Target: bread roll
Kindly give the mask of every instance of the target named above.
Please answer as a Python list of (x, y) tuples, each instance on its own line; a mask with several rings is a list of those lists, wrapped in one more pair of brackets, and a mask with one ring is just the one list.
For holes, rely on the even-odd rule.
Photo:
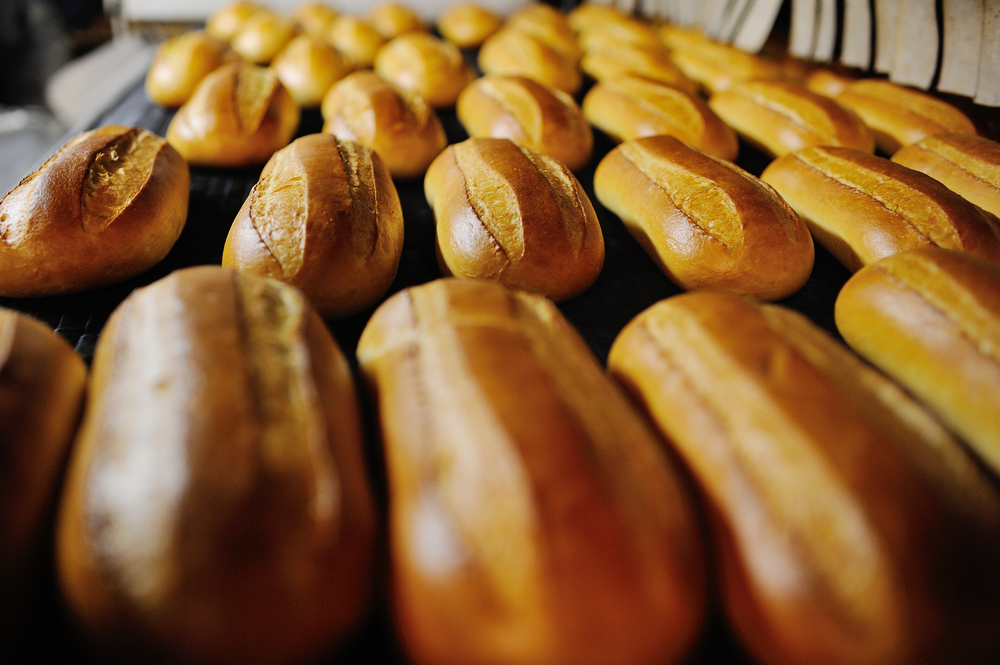
[(384, 1), (378, 3), (365, 14), (365, 21), (374, 27), (384, 39), (391, 40), (403, 34), (416, 31), (423, 32), (427, 31), (427, 26), (414, 9), (399, 2)]
[(393, 39), (380, 49), (375, 58), (374, 69), (379, 76), (399, 88), (411, 91), (424, 99), (427, 103), (436, 108), (453, 107), (462, 89), (477, 76), (475, 71), (465, 60), (458, 47), (424, 32), (409, 32)]
[(972, 122), (958, 109), (928, 94), (879, 79), (862, 79), (849, 84), (845, 90), (836, 97), (837, 101), (855, 111), (874, 132), (879, 150), (891, 156), (900, 148), (911, 144), (931, 135), (950, 133), (976, 134), (976, 130)]
[(636, 47), (624, 44), (599, 46), (588, 49), (581, 60), (581, 67), (584, 72), (597, 81), (606, 81), (626, 76), (632, 76), (647, 79), (674, 87), (691, 95), (698, 94), (698, 84), (687, 78), (671, 59), (669, 53), (664, 47), (654, 48)]
[(711, 522), (718, 584), (730, 625), (756, 662), (778, 665), (835, 665), (991, 663), (1000, 655), (997, 627), (1000, 615), (1000, 498), (995, 487), (956, 441), (912, 399), (796, 312), (719, 293), (700, 292), (672, 297), (643, 312), (618, 335), (609, 355), (609, 369), (647, 410), (696, 478)]
[(1000, 261), (1000, 242), (996, 230), (1000, 225), (996, 217), (969, 203), (933, 179), (883, 158), (847, 148), (809, 147), (773, 161), (762, 174), (761, 179), (772, 185), (805, 221), (815, 239), (822, 244), (849, 270), (856, 271), (863, 266), (895, 253), (930, 245), (970, 252), (994, 262)]
[(578, 91), (582, 84), (582, 75), (575, 61), (568, 60), (551, 46), (520, 30), (503, 29), (488, 38), (480, 49), (478, 56), (478, 64), (481, 71), (488, 75), (513, 75), (524, 76), (572, 95)]
[(203, 31), (189, 31), (161, 43), (157, 49), (145, 81), (145, 89), (150, 100), (165, 107), (173, 108), (181, 105), (189, 98), (202, 79), (225, 62), (236, 57), (225, 42), (209, 35)]
[(680, 662), (691, 648), (704, 616), (706, 595), (703, 556), (695, 510), (683, 482), (643, 421), (601, 371), (587, 346), (549, 301), (482, 281), (448, 279), (414, 287), (392, 297), (374, 314), (357, 345), (361, 370), (374, 394), (387, 465), (393, 602), (398, 633), (413, 662), (428, 665), (495, 663), (590, 665), (601, 663), (668, 665)]
[(671, 55), (675, 63), (689, 78), (699, 82), (711, 95), (726, 90), (734, 84), (743, 81), (780, 79), (783, 75), (780, 66), (775, 62), (765, 57), (745, 52), (737, 48), (712, 41), (698, 33), (665, 23), (660, 29), (660, 37), (671, 49)]
[(393, 176), (399, 178), (413, 178), (423, 174), (431, 162), (447, 145), (447, 138), (438, 116), (421, 98), (394, 88), (373, 72), (369, 70), (352, 73), (333, 86), (324, 99), (321, 110), (325, 119), (324, 132), (331, 133), (342, 139), (355, 141), (376, 151)]
[(821, 67), (817, 67), (810, 70), (806, 76), (804, 83), (805, 87), (811, 91), (832, 98), (836, 98), (845, 88), (856, 79), (853, 77)]
[(233, 50), (246, 60), (258, 64), (268, 64), (298, 33), (300, 29), (297, 23), (291, 18), (268, 11), (256, 13), (245, 21), (231, 40)]
[(591, 129), (573, 98), (561, 91), (544, 86), (528, 78), (515, 76), (486, 76), (475, 80), (464, 89), (458, 100), (456, 109), (458, 118), (471, 137), (506, 138), (544, 153), (561, 162), (574, 171), (585, 167), (590, 159), (593, 146), (593, 137)]
[(499, 16), (491, 10), (481, 5), (471, 2), (455, 2), (443, 11), (438, 17), (436, 23), (437, 29), (443, 38), (461, 48), (474, 48), (480, 46), (487, 38), (500, 29), (502, 22)]
[(603, 131), (617, 142), (664, 134), (673, 136), (716, 157), (732, 161), (736, 159), (739, 145), (736, 134), (702, 101), (675, 88), (635, 76), (625, 76), (620, 78), (601, 82), (593, 86), (584, 98), (582, 108), (585, 117), (595, 127)]
[(814, 262), (813, 242), (804, 223), (772, 188), (733, 164), (711, 157), (666, 134), (624, 143), (610, 152), (599, 164), (594, 175), (594, 186), (599, 202), (621, 218), (627, 228), (669, 278), (686, 290), (713, 289), (769, 300), (781, 299), (799, 290), (809, 278)]
[(357, 68), (367, 68), (373, 65), (376, 53), (387, 41), (374, 27), (358, 18), (350, 15), (340, 15), (330, 26), (325, 38), (329, 43), (352, 60)]
[(574, 7), (566, 16), (567, 22), (575, 33), (582, 33), (596, 27), (598, 28), (604, 24), (623, 20), (629, 18), (614, 6), (591, 0), (585, 0)]
[(353, 63), (342, 54), (325, 42), (307, 34), (303, 34), (294, 39), (276, 56), (271, 65), (282, 84), (289, 92), (300, 107), (315, 108), (320, 106), (323, 98), (335, 82), (341, 79), (353, 70)]
[(710, 98), (709, 105), (715, 113), (744, 139), (775, 158), (812, 145), (847, 147), (874, 154), (875, 142), (873, 133), (855, 112), (829, 98), (795, 84), (778, 81), (752, 81), (738, 83)]
[(1000, 267), (967, 254), (936, 248), (927, 248), (893, 255), (861, 270), (845, 284), (836, 301), (836, 326), (850, 346), (928, 404), (954, 430), (963, 437), (994, 471), (1000, 474), (1000, 398), (996, 389), (1000, 378)]
[(399, 264), (403, 241), (403, 216), (397, 192), (390, 175), (378, 155), (359, 144), (321, 133), (300, 138), (272, 156), (234, 221), (225, 244), (222, 265), (281, 280), (301, 289), (314, 308), (324, 317), (345, 316), (375, 304), (390, 287)]
[(238, 31), (240, 27), (247, 19), (260, 12), (269, 11), (267, 7), (259, 3), (246, 0), (236, 0), (219, 8), (208, 17), (206, 23), (206, 31), (212, 36), (224, 41), (230, 41)]
[(219, 68), (204, 79), (190, 99), (176, 113), (167, 129), (166, 138), (190, 164), (201, 166), (226, 167), (246, 166), (265, 162), (277, 150), (288, 144), (298, 127), (300, 112), (297, 104), (273, 70), (244, 62), (234, 62)]
[(578, 30), (578, 44), (585, 52), (598, 48), (605, 48), (617, 46), (628, 46), (641, 49), (664, 49), (663, 43), (656, 31), (650, 24), (640, 20), (620, 14), (616, 14), (603, 20)]
[(312, 1), (308, 1), (298, 4), (291, 16), (297, 21), (307, 34), (324, 41), (330, 26), (339, 15), (339, 11), (324, 2)]
[(540, 293), (556, 300), (569, 298), (588, 288), (600, 274), (604, 258), (603, 234), (591, 202), (579, 183), (566, 166), (539, 152), (504, 139), (473, 138), (447, 148), (431, 165), (424, 180), (425, 194), (435, 214), (439, 266), (444, 274), (493, 280), (510, 287)]
[(942, 134), (927, 137), (896, 152), (892, 157), (892, 161), (930, 176), (967, 200), (995, 215), (1000, 216), (1000, 144), (981, 137), (965, 134)]
[(28, 654), (40, 645), (29, 644), (26, 635), (34, 635), (31, 624), (42, 605), (42, 599), (49, 600), (48, 581), (53, 518), (64, 465), (79, 422), (87, 372), (85, 364), (66, 342), (44, 324), (14, 311), (0, 308), (0, 639), (6, 655), (16, 662), (20, 653)]
[(361, 416), (349, 366), (325, 327), (298, 292), (280, 283), (212, 265), (179, 271), (130, 295), (109, 319), (96, 349), (87, 407), (70, 466), (58, 522), (56, 554), (60, 586), (75, 622), (105, 653), (128, 662), (217, 663), (288, 663), (314, 659), (345, 636), (364, 614), (372, 587), (376, 519), (362, 452)]
[(181, 233), (187, 217), (190, 178), (188, 166), (176, 150), (159, 137), (145, 130), (113, 125), (89, 131), (74, 138), (0, 201), (0, 296), (22, 298), (80, 292), (116, 283), (146, 271), (165, 257)]
[(552, 48), (564, 59), (572, 63), (577, 63), (582, 55), (582, 49), (577, 42), (577, 38), (563, 14), (553, 6), (540, 2), (531, 2), (512, 12), (503, 27), (528, 35)]

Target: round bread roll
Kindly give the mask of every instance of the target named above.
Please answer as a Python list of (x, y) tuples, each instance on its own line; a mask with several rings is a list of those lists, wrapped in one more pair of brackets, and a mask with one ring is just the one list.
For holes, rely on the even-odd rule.
[(637, 19), (619, 14), (614, 14), (605, 21), (597, 22), (582, 29), (578, 29), (578, 44), (585, 52), (592, 49), (619, 46), (629, 46), (642, 49), (663, 49), (664, 45), (656, 31), (650, 24)]
[(614, 6), (591, 0), (585, 0), (574, 7), (566, 16), (568, 24), (575, 33), (583, 33), (594, 28), (598, 28), (604, 24), (628, 19), (629, 18)]
[(828, 97), (810, 91), (796, 84), (779, 81), (749, 81), (737, 83), (710, 98), (709, 105), (715, 113), (744, 139), (773, 157), (778, 157), (802, 148), (815, 145), (847, 147), (871, 153), (875, 150), (874, 134), (855, 112)]
[(573, 171), (581, 169), (589, 162), (593, 147), (593, 134), (578, 105), (568, 94), (542, 85), (526, 77), (508, 76), (484, 76), (467, 85), (459, 97), (456, 109), (458, 118), (470, 137), (506, 138), (544, 153), (561, 162)]
[(773, 186), (805, 221), (815, 239), (826, 247), (844, 266), (853, 271), (894, 253), (931, 245), (969, 252), (993, 262), (1000, 262), (1000, 221), (993, 215), (970, 203), (930, 177), (882, 158), (852, 149), (818, 146), (803, 149), (775, 160), (763, 172), (761, 178)]
[(962, 112), (949, 104), (923, 92), (878, 79), (862, 79), (849, 84), (845, 90), (835, 98), (838, 102), (854, 110), (875, 133), (878, 148), (890, 156), (902, 147), (909, 145), (931, 135), (950, 133), (976, 134), (975, 126)]
[(564, 165), (539, 152), (504, 139), (474, 138), (449, 147), (431, 163), (424, 181), (425, 195), (435, 214), (439, 265), (444, 274), (492, 280), (510, 287), (540, 293), (555, 300), (570, 298), (588, 288), (600, 274), (604, 258), (603, 235), (592, 204), (578, 181)]
[(781, 66), (770, 59), (743, 51), (737, 48), (712, 41), (698, 32), (665, 23), (660, 29), (660, 37), (671, 49), (671, 56), (677, 66), (691, 79), (698, 82), (711, 94), (722, 92), (738, 82), (756, 80), (772, 80), (782, 78)]
[(367, 68), (372, 66), (377, 52), (386, 43), (386, 39), (372, 26), (356, 17), (348, 15), (340, 15), (330, 26), (325, 39), (339, 51), (351, 59), (357, 68)]
[(292, 40), (275, 58), (270, 65), (277, 75), (282, 84), (289, 92), (300, 107), (309, 108), (320, 107), (323, 98), (334, 83), (353, 71), (353, 63), (326, 42), (304, 33)]
[(685, 144), (671, 136), (661, 135), (623, 143), (610, 152), (599, 164), (594, 175), (594, 189), (599, 202), (621, 218), (627, 228), (670, 279), (686, 290), (718, 290), (773, 301), (798, 292), (809, 278), (814, 262), (814, 246), (807, 227), (782, 198), (769, 186), (729, 162), (714, 158)]
[(459, 94), (466, 85), (476, 77), (475, 71), (465, 60), (458, 47), (424, 32), (408, 32), (393, 39), (381, 48), (375, 57), (374, 68), (377, 74), (397, 87), (417, 94), (434, 108), (446, 108), (454, 106)]
[(216, 266), (184, 269), (133, 293), (113, 312), (98, 341), (85, 414), (69, 466), (56, 534), (57, 571), (66, 606), (82, 631), (108, 661), (208, 664), (316, 663), (361, 621), (372, 596), (377, 519), (365, 467), (360, 409), (349, 365), (321, 320), (298, 291), (278, 282)]
[(205, 78), (188, 101), (179, 109), (168, 127), (166, 138), (191, 164), (202, 166), (228, 167), (245, 166), (263, 163), (277, 150), (289, 143), (297, 128), (300, 117), (298, 105), (282, 84), (273, 70), (244, 62), (226, 64)]
[(629, 76), (647, 79), (665, 84), (695, 96), (699, 90), (698, 84), (687, 77), (672, 61), (668, 50), (662, 46), (650, 48), (624, 44), (618, 45), (606, 44), (588, 49), (581, 60), (581, 70), (597, 81), (604, 81)]
[(1000, 218), (1000, 144), (981, 137), (965, 134), (943, 134), (927, 137), (896, 152), (892, 157), (892, 161), (931, 176), (967, 200)]
[(183, 229), (187, 216), (190, 180), (189, 169), (181, 155), (165, 140), (145, 130), (113, 125), (86, 132), (74, 138), (0, 201), (0, 297), (34, 297), (79, 292), (119, 282), (150, 269), (168, 254)]
[(423, 32), (427, 30), (427, 25), (414, 9), (407, 5), (398, 2), (384, 1), (378, 3), (365, 14), (364, 20), (376, 29), (385, 40), (391, 40), (403, 34), (416, 31)]
[(489, 37), (501, 28), (502, 21), (498, 15), (489, 9), (472, 2), (455, 2), (442, 12), (438, 17), (436, 23), (438, 31), (444, 39), (463, 49), (478, 47)]
[(338, 11), (324, 2), (308, 1), (298, 5), (291, 15), (300, 25), (306, 33), (320, 40), (325, 40), (330, 26), (339, 15)]
[(485, 74), (526, 76), (546, 85), (573, 95), (579, 90), (582, 84), (582, 75), (575, 61), (568, 60), (550, 46), (525, 32), (505, 28), (491, 36), (481, 47), (478, 56), (479, 69)]
[(333, 86), (323, 100), (322, 112), (325, 119), (324, 132), (333, 134), (342, 139), (355, 141), (376, 151), (394, 178), (411, 178), (423, 175), (432, 161), (447, 145), (447, 138), (440, 120), (432, 108), (419, 97), (394, 88), (371, 70), (353, 72)]
[(583, 52), (577, 41), (577, 37), (570, 27), (564, 15), (557, 9), (550, 5), (539, 2), (532, 2), (511, 13), (504, 25), (505, 28), (518, 31), (530, 36), (550, 47), (566, 60), (575, 64), (580, 60)]
[(293, 19), (268, 11), (255, 14), (246, 20), (233, 37), (231, 42), (233, 50), (246, 60), (258, 64), (267, 64), (296, 36), (300, 29), (298, 25)]
[(369, 148), (328, 135), (318, 134), (299, 138), (270, 159), (232, 225), (224, 249), (222, 264), (245, 272), (275, 278), (299, 288), (322, 317), (343, 317), (375, 304), (389, 288), (395, 276), (401, 256), (403, 240), (403, 216), (396, 189), (384, 164)]
[(172, 108), (178, 107), (190, 98), (197, 86), (206, 76), (224, 63), (236, 57), (229, 47), (227, 43), (212, 36), (203, 31), (190, 31), (162, 42), (157, 49), (145, 81), (145, 89), (150, 100), (165, 107)]
[(208, 17), (206, 23), (206, 30), (209, 34), (218, 39), (228, 42), (234, 37), (243, 23), (257, 13), (269, 11), (265, 5), (247, 0), (236, 0), (219, 8)]
[(700, 99), (675, 88), (631, 75), (595, 84), (583, 99), (582, 112), (592, 125), (608, 134), (613, 140), (624, 141), (664, 134), (673, 136), (714, 156), (731, 161), (736, 159), (739, 146), (736, 134)]

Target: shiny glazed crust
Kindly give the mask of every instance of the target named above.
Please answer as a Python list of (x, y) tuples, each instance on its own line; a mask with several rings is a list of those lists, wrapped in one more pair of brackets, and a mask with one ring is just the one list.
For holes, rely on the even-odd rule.
[(246, 272), (275, 278), (301, 289), (312, 305), (324, 317), (346, 316), (376, 303), (389, 288), (398, 268), (403, 242), (403, 216), (397, 192), (390, 175), (378, 155), (358, 144), (321, 133), (300, 138), (272, 156), (233, 223), (224, 248), (222, 264)]
[(97, 346), (86, 412), (71, 462), (59, 517), (56, 551), (59, 582), (71, 614), (88, 638), (116, 657), (136, 662), (137, 654), (154, 654), (167, 663), (295, 663), (317, 655), (345, 636), (364, 614), (371, 590), (376, 517), (364, 467), (359, 407), (349, 366), (323, 324), (294, 288), (213, 265), (182, 270), (134, 293), (112, 314)]
[(376, 53), (386, 42), (385, 38), (369, 24), (354, 16), (344, 14), (337, 17), (330, 26), (327, 32), (326, 37), (330, 44), (351, 59), (357, 68), (367, 68), (373, 65)]
[(634, 237), (672, 280), (686, 290), (714, 289), (769, 300), (781, 299), (801, 289), (811, 273), (814, 257), (813, 243), (805, 224), (771, 187), (731, 164), (706, 155), (670, 136), (657, 136), (620, 144), (599, 163), (594, 176), (595, 193), (602, 204), (621, 218)]
[(712, 41), (700, 34), (687, 29), (666, 24), (660, 28), (660, 36), (671, 49), (671, 56), (678, 67), (691, 79), (700, 83), (710, 95), (726, 90), (737, 82), (756, 80), (773, 80), (781, 78), (782, 74), (780, 65), (770, 59), (743, 51), (737, 48)]
[(575, 171), (586, 166), (590, 159), (593, 147), (593, 134), (579, 107), (572, 97), (561, 91), (547, 87), (528, 78), (515, 76), (486, 76), (475, 80), (464, 89), (458, 100), (456, 108), (458, 118), (471, 137), (506, 138), (549, 155)]
[(181, 233), (187, 218), (190, 179), (188, 166), (177, 150), (160, 138), (144, 130), (119, 126), (107, 126), (78, 135), (0, 201), (0, 297), (34, 297), (79, 292), (116, 283), (144, 272), (165, 257)]
[(423, 32), (427, 31), (427, 26), (414, 9), (407, 5), (398, 2), (382, 1), (366, 13), (365, 20), (371, 25), (387, 40), (391, 40), (403, 34), (411, 32)]
[(399, 88), (413, 92), (435, 108), (448, 108), (454, 106), (460, 92), (476, 75), (473, 69), (465, 60), (458, 47), (424, 32), (410, 32), (393, 39), (377, 52), (374, 64), (375, 72), (384, 79)]
[(592, 204), (580, 184), (566, 166), (541, 153), (505, 139), (475, 138), (448, 147), (429, 167), (424, 183), (426, 197), (435, 214), (439, 266), (444, 274), (492, 280), (514, 288), (540, 293), (556, 300), (568, 298), (588, 288), (600, 274), (604, 258), (603, 235)]
[(438, 17), (436, 22), (437, 28), (443, 38), (461, 48), (473, 48), (482, 44), (487, 38), (500, 29), (502, 22), (499, 16), (491, 10), (471, 2), (456, 2), (444, 10)]
[(300, 112), (297, 104), (272, 70), (244, 62), (234, 62), (218, 69), (204, 79), (190, 99), (178, 110), (167, 129), (166, 138), (191, 165), (223, 167), (246, 166), (264, 163), (277, 150), (288, 144), (298, 127)]
[(323, 98), (334, 83), (353, 71), (353, 63), (338, 51), (321, 40), (304, 33), (294, 39), (275, 57), (270, 66), (300, 107), (315, 108), (320, 106)]
[(266, 11), (253, 15), (244, 22), (231, 40), (232, 49), (249, 62), (260, 64), (267, 64), (301, 31), (298, 25), (292, 18)]
[(206, 31), (211, 35), (221, 40), (228, 42), (234, 37), (243, 23), (257, 13), (264, 11), (269, 11), (265, 5), (247, 0), (236, 0), (223, 6), (209, 16), (206, 22)]
[(388, 472), (390, 542), (396, 627), (413, 661), (430, 665), (467, 665), (471, 663), (517, 663), (525, 665), (675, 664), (688, 653), (703, 621), (706, 598), (703, 552), (694, 509), (684, 485), (647, 426), (604, 374), (581, 338), (549, 301), (482, 281), (446, 279), (411, 288), (387, 300), (370, 320), (358, 344), (359, 365), (375, 399)]
[(805, 221), (814, 237), (851, 271), (895, 253), (930, 245), (969, 252), (994, 262), (1000, 262), (1000, 243), (996, 231), (1000, 224), (996, 217), (971, 204), (930, 177), (874, 155), (844, 148), (810, 147), (779, 158), (766, 168), (760, 178), (774, 187)]
[(202, 79), (221, 65), (232, 55), (226, 42), (213, 37), (202, 31), (190, 31), (164, 41), (157, 49), (145, 81), (145, 89), (150, 100), (165, 107), (172, 108), (182, 105), (191, 95)]
[(627, 76), (639, 77), (669, 85), (689, 94), (694, 95), (698, 93), (699, 85), (685, 76), (683, 72), (673, 63), (667, 50), (661, 44), (658, 48), (638, 47), (627, 44), (607, 44), (587, 49), (581, 61), (581, 67), (584, 72), (597, 81), (605, 81)]
[(571, 95), (576, 93), (582, 85), (582, 75), (576, 62), (565, 57), (549, 45), (533, 36), (519, 30), (504, 28), (486, 40), (480, 49), (478, 57), (479, 68), (484, 74), (511, 75), (519, 75), (531, 78), (543, 84), (563, 91)]
[(796, 312), (723, 294), (704, 292), (672, 297), (643, 312), (620, 333), (609, 354), (609, 370), (648, 411), (694, 475), (712, 522), (719, 586), (730, 623), (757, 661), (781, 665), (831, 664), (856, 665), (920, 663), (995, 662), (1000, 646), (995, 628), (1000, 617), (1000, 572), (994, 564), (1000, 554), (1000, 501), (995, 488), (955, 439), (903, 392)]
[(291, 16), (300, 24), (306, 33), (318, 39), (324, 40), (330, 26), (339, 15), (338, 11), (325, 2), (306, 1), (298, 4)]

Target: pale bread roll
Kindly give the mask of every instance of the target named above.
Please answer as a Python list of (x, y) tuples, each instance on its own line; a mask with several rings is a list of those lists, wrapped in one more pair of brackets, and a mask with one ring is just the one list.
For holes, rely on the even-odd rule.
[(331, 23), (326, 34), (327, 41), (339, 51), (345, 54), (359, 68), (367, 68), (373, 65), (376, 53), (387, 41), (374, 27), (359, 18), (350, 15), (342, 14)]
[(384, 79), (399, 88), (413, 92), (435, 108), (452, 108), (463, 88), (476, 77), (475, 71), (465, 60), (460, 50), (455, 45), (437, 38), (425, 32), (408, 32), (393, 39), (383, 46), (375, 56), (374, 71)]
[(320, 106), (323, 98), (335, 82), (340, 80), (354, 69), (353, 63), (345, 56), (325, 42), (308, 34), (303, 34), (295, 38), (275, 57), (270, 66), (300, 107), (307, 108), (315, 108)]
[(268, 64), (298, 34), (301, 29), (294, 19), (272, 12), (266, 11), (256, 13), (245, 21), (231, 40), (232, 49), (246, 60), (258, 64)]
[(236, 0), (221, 7), (210, 15), (206, 21), (206, 31), (211, 35), (221, 40), (228, 42), (234, 37), (243, 23), (257, 13), (269, 11), (265, 5), (247, 0)]
[(478, 55), (478, 65), (484, 74), (509, 75), (519, 75), (531, 78), (545, 85), (559, 89), (573, 96), (582, 86), (582, 75), (577, 63), (566, 58), (552, 47), (529, 34), (518, 30), (505, 28), (494, 34), (483, 43)]
[(372, 7), (364, 16), (364, 20), (371, 25), (388, 41), (408, 32), (427, 32), (427, 26), (421, 17), (412, 7), (398, 2), (388, 1), (383, 1)]
[(198, 84), (210, 73), (227, 61), (236, 57), (229, 47), (227, 43), (212, 36), (203, 31), (189, 31), (165, 41), (158, 46), (145, 81), (145, 88), (150, 101), (171, 108), (178, 107), (190, 98)]
[(487, 38), (500, 29), (502, 22), (501, 18), (493, 11), (481, 5), (471, 2), (455, 2), (443, 11), (438, 17), (436, 23), (438, 31), (443, 38), (461, 48), (473, 48), (482, 44)]

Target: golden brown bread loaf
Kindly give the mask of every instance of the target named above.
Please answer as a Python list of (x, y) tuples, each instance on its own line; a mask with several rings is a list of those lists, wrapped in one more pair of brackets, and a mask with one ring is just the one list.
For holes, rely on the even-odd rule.
[(806, 75), (803, 83), (805, 87), (813, 92), (832, 98), (836, 98), (840, 93), (844, 91), (849, 84), (856, 80), (854, 77), (821, 67), (817, 67), (810, 70)]
[(471, 137), (506, 138), (544, 153), (561, 162), (574, 171), (585, 167), (590, 159), (593, 147), (593, 134), (579, 107), (572, 97), (562, 91), (547, 87), (528, 78), (515, 76), (483, 76), (467, 85), (459, 97), (456, 108), (458, 119)]
[(433, 109), (417, 96), (394, 88), (372, 71), (366, 70), (352, 73), (333, 86), (324, 99), (321, 109), (325, 120), (324, 132), (331, 133), (342, 139), (355, 141), (376, 151), (394, 178), (411, 178), (422, 175), (432, 161), (447, 145), (447, 138), (440, 120)]
[(857, 272), (845, 285), (837, 298), (835, 311), (838, 330), (851, 347), (929, 405), (955, 432), (959, 433), (995, 472), (1000, 474), (1000, 396), (996, 390), (1000, 382), (1000, 268), (971, 255), (933, 247), (892, 255)]
[(576, 35), (570, 27), (564, 14), (551, 5), (540, 2), (531, 2), (511, 13), (504, 24), (504, 28), (514, 30), (530, 36), (550, 47), (570, 63), (578, 63), (582, 54), (582, 50), (577, 41)]
[(295, 38), (275, 57), (270, 66), (274, 70), (282, 84), (290, 93), (300, 107), (315, 108), (320, 106), (323, 98), (335, 82), (341, 79), (354, 69), (353, 63), (342, 54), (325, 42), (308, 34), (304, 34)]
[(675, 63), (689, 78), (698, 82), (711, 94), (722, 92), (738, 82), (756, 80), (774, 80), (782, 77), (782, 70), (778, 63), (766, 57), (748, 53), (731, 46), (715, 42), (696, 32), (669, 24), (660, 26), (660, 37), (671, 49), (671, 55)]
[(1000, 654), (1000, 568), (1000, 498), (994, 485), (957, 442), (910, 397), (796, 312), (720, 293), (700, 292), (668, 298), (642, 313), (621, 332), (610, 351), (609, 368), (653, 418), (693, 474), (711, 521), (718, 583), (729, 622), (756, 662), (778, 665), (875, 665), (993, 663)]
[(0, 201), (0, 297), (32, 297), (79, 292), (115, 283), (144, 272), (165, 257), (181, 233), (187, 218), (190, 179), (188, 165), (173, 147), (159, 137), (145, 130), (112, 125), (89, 131), (74, 138)]
[(632, 76), (625, 76), (617, 79), (599, 82), (590, 89), (584, 98), (582, 108), (584, 115), (593, 126), (603, 131), (616, 141), (627, 141), (645, 137), (665, 134), (673, 136), (716, 157), (731, 161), (736, 159), (739, 146), (736, 134), (700, 99), (675, 88), (646, 79)]
[(268, 162), (233, 223), (224, 248), (222, 264), (247, 272), (278, 279), (301, 289), (314, 308), (324, 317), (341, 317), (373, 305), (388, 291), (398, 268), (403, 245), (403, 217), (397, 191), (382, 160), (367, 147), (326, 134), (303, 136), (275, 154)]
[(736, 84), (710, 98), (709, 105), (715, 113), (744, 139), (773, 157), (778, 157), (802, 148), (815, 145), (847, 147), (871, 153), (875, 151), (874, 134), (855, 112), (828, 97), (812, 92), (801, 86), (780, 81), (749, 81)]
[(599, 202), (621, 218), (627, 228), (669, 278), (686, 290), (713, 289), (769, 300), (784, 298), (801, 289), (812, 271), (815, 250), (807, 227), (786, 202), (769, 186), (732, 164), (712, 157), (666, 134), (623, 143), (606, 155), (595, 170), (594, 187)]
[(605, 81), (627, 76), (639, 77), (666, 84), (692, 95), (698, 94), (698, 84), (687, 78), (671, 59), (669, 53), (662, 45), (658, 48), (638, 47), (625, 44), (610, 44), (588, 48), (581, 61), (581, 70), (597, 81)]
[(456, 2), (443, 10), (436, 20), (437, 29), (443, 38), (461, 48), (473, 48), (482, 44), (487, 38), (500, 29), (502, 21), (495, 12), (481, 5), (471, 2)]
[(774, 160), (762, 173), (761, 179), (773, 186), (807, 224), (815, 240), (826, 247), (845, 267), (852, 271), (897, 252), (930, 245), (969, 252), (995, 262), (1000, 262), (1000, 238), (996, 235), (1000, 224), (996, 217), (971, 204), (930, 177), (879, 157), (855, 150), (831, 147), (809, 147)]
[(209, 35), (203, 31), (189, 31), (161, 43), (157, 49), (145, 81), (145, 88), (149, 99), (158, 104), (171, 108), (180, 106), (189, 98), (202, 79), (225, 62), (236, 57), (225, 42)]
[(923, 92), (878, 79), (863, 79), (851, 83), (835, 98), (838, 102), (854, 110), (875, 133), (878, 148), (890, 156), (903, 147), (931, 135), (949, 133), (976, 134), (975, 126), (962, 112), (949, 104)]
[(422, 19), (412, 7), (398, 2), (384, 1), (378, 3), (365, 14), (364, 20), (375, 28), (384, 39), (391, 40), (403, 34), (416, 31), (423, 32), (427, 31), (427, 26)]
[(14, 311), (0, 308), (0, 640), (9, 659), (38, 648), (26, 639), (37, 627), (31, 625), (44, 599), (48, 600), (47, 585), (54, 514), (63, 470), (78, 423), (83, 401), (87, 370), (83, 361), (65, 341), (44, 324)]
[(486, 75), (517, 75), (531, 78), (543, 84), (563, 91), (573, 96), (582, 86), (582, 75), (577, 63), (566, 58), (555, 49), (531, 35), (520, 30), (504, 28), (487, 39), (480, 49), (478, 56), (479, 69)]
[(270, 11), (263, 11), (255, 14), (243, 22), (231, 41), (232, 49), (246, 60), (258, 64), (267, 64), (302, 30), (293, 19)]
[(182, 270), (132, 294), (112, 315), (98, 342), (84, 419), (70, 465), (58, 523), (56, 553), (60, 586), (75, 623), (103, 650), (128, 662), (213, 663), (290, 663), (315, 658), (345, 636), (365, 612), (372, 586), (376, 517), (364, 465), (359, 405), (349, 366), (321, 320), (296, 290), (277, 282), (213, 265)]
[(454, 106), (458, 96), (464, 87), (476, 77), (475, 71), (465, 60), (458, 47), (424, 32), (408, 32), (393, 39), (382, 47), (376, 55), (374, 65), (375, 73), (398, 88), (414, 92), (434, 108), (446, 108)]
[(985, 138), (967, 134), (941, 134), (927, 137), (896, 152), (892, 157), (892, 161), (931, 176), (967, 200), (995, 215), (1000, 216), (1000, 144)]
[(413, 662), (423, 665), (467, 665), (471, 663), (517, 663), (527, 665), (672, 665), (684, 659), (700, 629), (706, 602), (704, 563), (697, 517), (686, 486), (645, 423), (606, 377), (581, 338), (549, 301), (482, 281), (445, 279), (412, 288), (392, 297), (378, 309), (363, 332), (357, 349), (361, 370), (375, 396), (388, 474), (392, 593), (398, 633)]
[(575, 33), (583, 33), (594, 28), (600, 29), (604, 24), (623, 21), (630, 19), (615, 6), (589, 0), (580, 3), (567, 13), (566, 18), (568, 24)]
[(206, 23), (206, 31), (211, 35), (221, 40), (229, 42), (235, 35), (243, 23), (258, 12), (269, 11), (265, 5), (247, 0), (236, 0), (219, 8), (208, 17)]
[(387, 42), (374, 27), (358, 18), (350, 15), (340, 15), (331, 24), (326, 35), (327, 41), (354, 62), (355, 66), (359, 68), (367, 68), (373, 65), (376, 53)]
[(296, 20), (306, 33), (320, 40), (325, 40), (330, 26), (339, 15), (338, 11), (324, 2), (308, 1), (298, 4), (291, 16)]
[(473, 138), (446, 148), (429, 167), (424, 183), (426, 197), (435, 214), (438, 262), (443, 274), (497, 281), (509, 287), (540, 293), (556, 300), (569, 298), (588, 288), (600, 274), (604, 258), (603, 234), (591, 202), (579, 182), (566, 166), (539, 152), (504, 139)]
[(166, 138), (190, 164), (201, 166), (232, 167), (264, 163), (277, 150), (288, 144), (298, 127), (300, 112), (297, 104), (273, 70), (244, 62), (234, 62), (221, 67), (204, 79), (190, 99), (178, 110), (167, 129)]

